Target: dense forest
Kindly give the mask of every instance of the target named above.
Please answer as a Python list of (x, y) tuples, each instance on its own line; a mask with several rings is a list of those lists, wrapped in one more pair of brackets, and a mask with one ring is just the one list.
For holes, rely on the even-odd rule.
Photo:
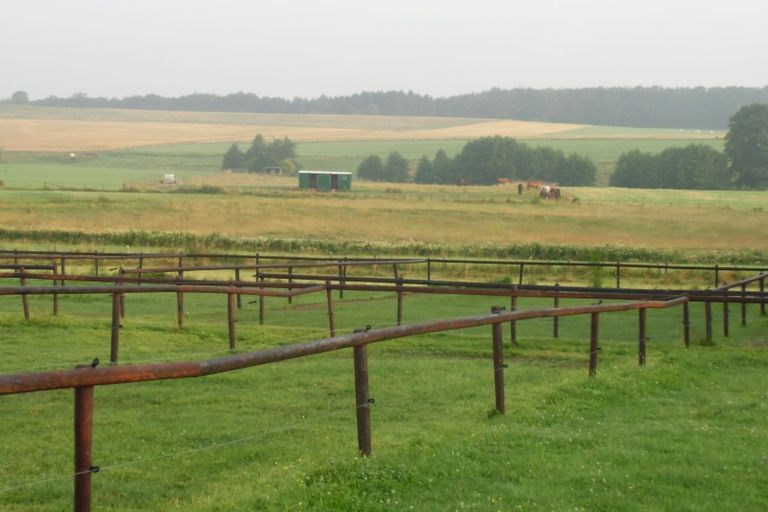
[(363, 92), (347, 96), (321, 96), (314, 99), (265, 97), (243, 92), (223, 95), (197, 93), (179, 97), (165, 97), (154, 94), (121, 98), (92, 97), (79, 93), (67, 98), (51, 97), (29, 102), (36, 105), (78, 107), (265, 113), (296, 113), (473, 117), (486, 118), (506, 118), (541, 121), (643, 127), (658, 127), (700, 129), (726, 129), (730, 116), (741, 107), (753, 103), (768, 103), (768, 88), (724, 87), (667, 88), (663, 87), (602, 88), (571, 89), (493, 89), (483, 92), (440, 98), (400, 91)]

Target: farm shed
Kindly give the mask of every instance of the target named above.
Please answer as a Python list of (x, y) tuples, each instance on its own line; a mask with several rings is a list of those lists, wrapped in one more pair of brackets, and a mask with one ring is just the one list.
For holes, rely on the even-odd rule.
[(324, 171), (302, 170), (298, 172), (299, 182), (299, 189), (312, 189), (320, 191), (341, 190), (351, 190), (352, 173), (348, 172)]

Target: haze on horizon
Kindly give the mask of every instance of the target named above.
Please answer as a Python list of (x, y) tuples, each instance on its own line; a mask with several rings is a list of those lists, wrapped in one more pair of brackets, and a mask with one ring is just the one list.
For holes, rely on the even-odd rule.
[(515, 2), (487, 0), (464, 2), (425, 0), (370, 2), (346, 0), (280, 2), (232, 0), (213, 2), (171, 0), (118, 2), (94, 0), (34, 0), (3, 5), (3, 28), (0, 32), (0, 98), (8, 98), (15, 90), (26, 90), (32, 99), (83, 92), (91, 96), (119, 97), (154, 93), (172, 97), (197, 92), (224, 94), (241, 91), (267, 96), (308, 98), (376, 90), (408, 90), (440, 97), (482, 91), (495, 87), (566, 88), (570, 87), (659, 85), (671, 87), (712, 86), (739, 86), (762, 87), (768, 85), (768, 32), (764, 28), (768, 7), (763, 1), (651, 0), (630, 3), (605, 0)]

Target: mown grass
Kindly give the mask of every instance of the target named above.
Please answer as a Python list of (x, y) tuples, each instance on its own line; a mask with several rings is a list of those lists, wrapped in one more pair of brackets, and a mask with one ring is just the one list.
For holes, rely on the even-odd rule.
[[(766, 322), (751, 305), (748, 328), (732, 326), (732, 338), (717, 337), (714, 346), (700, 345), (704, 329), (700, 304), (692, 307), (694, 344), (688, 351), (681, 347), (680, 309), (649, 312), (649, 359), (647, 368), (636, 367), (636, 313), (602, 315), (600, 364), (596, 380), (586, 377), (589, 318), (562, 318), (559, 339), (551, 339), (551, 319), (518, 323), (520, 346), (507, 350), (507, 416), (490, 415), (493, 405), (490, 329), (474, 329), (387, 342), (370, 347), (374, 455), (365, 461), (356, 455), (351, 353), (345, 351), (199, 379), (103, 387), (96, 390), (94, 461), (103, 470), (93, 477), (95, 507), (100, 510), (565, 510), (763, 510), (768, 504), (766, 405)], [(0, 503), (3, 510), (61, 510), (70, 507), (72, 460), (72, 392), (59, 391), (0, 398)], [(109, 298), (72, 296), (62, 298), (62, 316), (50, 317), (50, 298), (32, 298), (33, 321), (21, 321), (19, 297), (0, 299), (1, 372), (72, 367), (77, 362), (109, 358)], [(129, 296), (120, 350), (123, 363), (200, 358), (226, 353), (225, 301), (220, 297), (187, 295), (186, 330), (176, 331), (173, 295)], [(238, 313), (238, 350), (252, 350), (320, 336), (327, 330), (323, 297), (309, 295), (289, 306), (283, 299), (268, 299), (265, 326), (257, 324), (257, 307), (247, 304)], [(336, 299), (339, 333), (368, 324), (378, 327), (393, 323), (396, 303), (391, 295), (346, 293), (343, 301)], [(405, 302), (406, 322), (487, 312), (494, 299), (407, 295)], [(547, 301), (523, 299), (520, 307), (547, 306)]]

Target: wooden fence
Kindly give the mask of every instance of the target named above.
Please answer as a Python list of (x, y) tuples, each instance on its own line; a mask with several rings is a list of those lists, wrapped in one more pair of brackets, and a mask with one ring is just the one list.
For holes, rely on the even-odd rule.
[(455, 318), (356, 332), (352, 334), (205, 360), (154, 364), (99, 367), (97, 363), (66, 370), (0, 376), (0, 395), (73, 388), (74, 392), (75, 451), (74, 462), (74, 510), (78, 512), (91, 511), (91, 475), (99, 470), (93, 463), (92, 445), (93, 429), (94, 386), (197, 377), (238, 370), (348, 348), (353, 350), (355, 384), (355, 404), (359, 452), (368, 457), (372, 450), (367, 346), (372, 343), (418, 335), (491, 325), (491, 340), (493, 349), (492, 366), (496, 410), (501, 414), (505, 413), (502, 323), (536, 318), (591, 315), (591, 326), (589, 350), (589, 376), (596, 376), (599, 347), (599, 319), (601, 314), (632, 310), (639, 310), (639, 363), (645, 364), (645, 338), (646, 308), (665, 308), (688, 303), (688, 297), (679, 297), (666, 301), (642, 301), (626, 303), (503, 312), (500, 308), (494, 307), (490, 315)]

